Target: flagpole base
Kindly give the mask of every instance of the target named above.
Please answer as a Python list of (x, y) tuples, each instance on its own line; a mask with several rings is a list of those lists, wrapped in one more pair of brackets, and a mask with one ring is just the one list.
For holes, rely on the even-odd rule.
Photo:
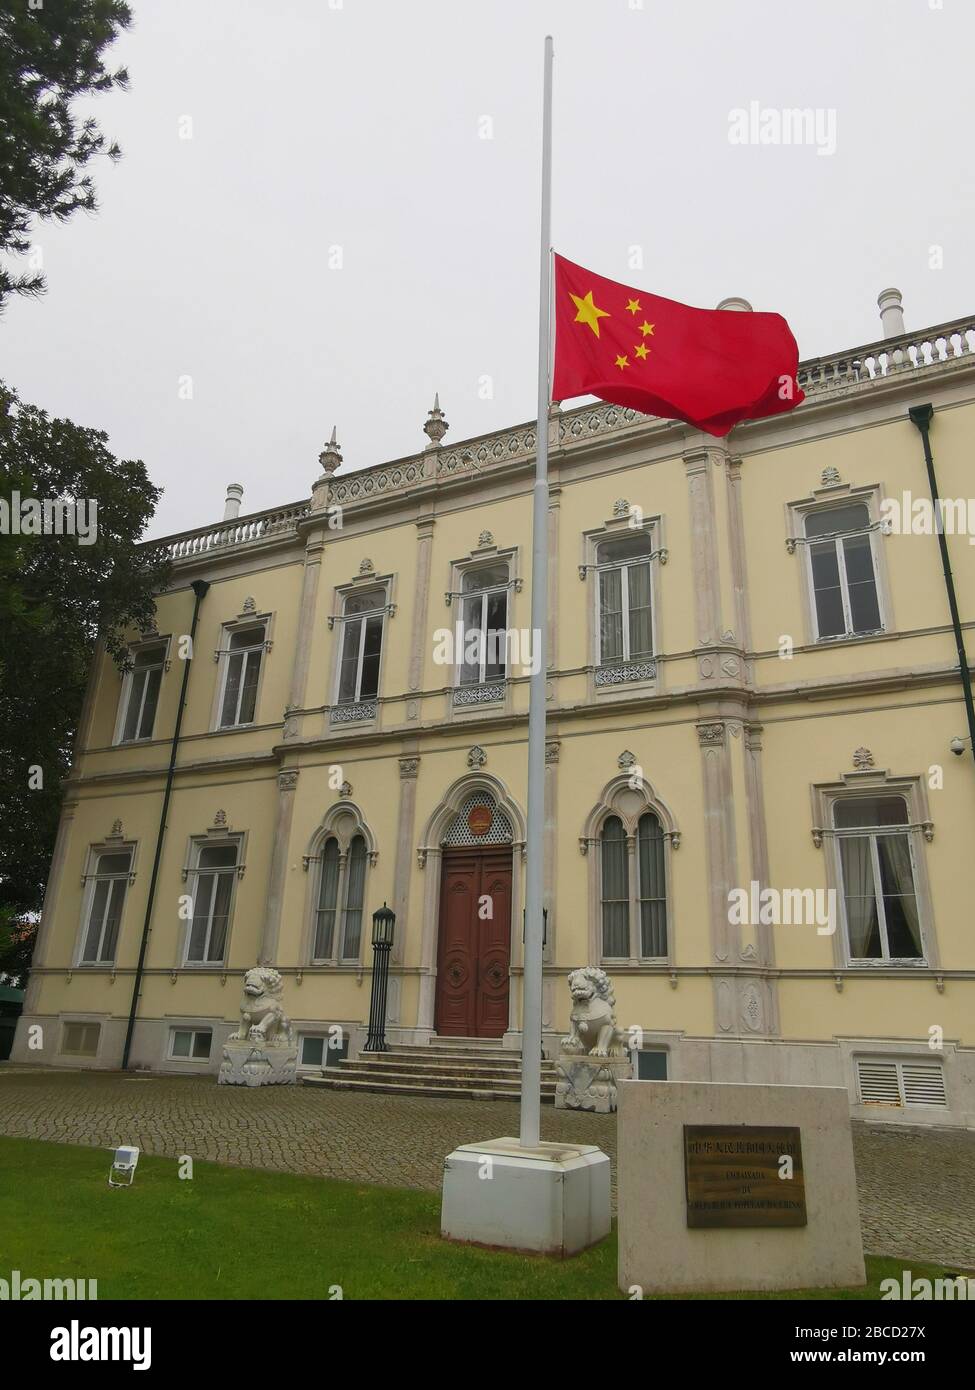
[(456, 1242), (564, 1257), (573, 1255), (603, 1240), (611, 1230), (610, 1183), (610, 1159), (597, 1146), (542, 1142), (533, 1148), (522, 1147), (517, 1138), (508, 1137), (460, 1146), (445, 1159), (440, 1236)]

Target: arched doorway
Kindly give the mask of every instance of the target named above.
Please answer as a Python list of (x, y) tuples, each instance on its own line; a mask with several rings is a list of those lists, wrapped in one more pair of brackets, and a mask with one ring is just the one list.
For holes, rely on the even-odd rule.
[(512, 823), (489, 790), (479, 788), (466, 797), (443, 835), (439, 915), (435, 1028), (438, 1036), (501, 1038), (509, 1026), (509, 986), (511, 939), (513, 840)]

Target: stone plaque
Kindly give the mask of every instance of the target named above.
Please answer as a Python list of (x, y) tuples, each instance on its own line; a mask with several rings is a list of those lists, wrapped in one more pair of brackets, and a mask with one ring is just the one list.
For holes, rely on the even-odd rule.
[[(799, 1127), (683, 1125), (687, 1226), (694, 1228), (721, 1228), (806, 1226), (807, 1220)], [(791, 1159), (791, 1176), (781, 1176), (790, 1171), (785, 1159)]]

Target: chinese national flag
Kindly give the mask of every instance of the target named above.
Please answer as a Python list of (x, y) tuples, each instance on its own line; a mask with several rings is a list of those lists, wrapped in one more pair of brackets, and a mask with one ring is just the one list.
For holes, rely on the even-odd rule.
[(710, 434), (724, 437), (739, 420), (760, 418), (791, 410), (805, 399), (797, 380), (798, 347), (785, 319), (776, 313), (698, 309), (613, 282), (555, 255), (556, 342), (553, 399), (559, 401), (586, 394), (652, 415), (682, 420)]

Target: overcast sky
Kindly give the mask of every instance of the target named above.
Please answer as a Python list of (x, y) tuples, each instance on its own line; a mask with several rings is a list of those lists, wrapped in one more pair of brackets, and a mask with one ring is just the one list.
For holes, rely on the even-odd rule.
[[(50, 288), (42, 301), (13, 303), (0, 323), (0, 373), (26, 400), (108, 432), (114, 453), (141, 458), (165, 492), (149, 535), (160, 536), (219, 520), (227, 482), (243, 483), (245, 513), (309, 496), (323, 442), (336, 424), (348, 469), (415, 453), (436, 390), (451, 426), (447, 443), (532, 418), (535, 402), (542, 36), (555, 35), (553, 244), (565, 255), (611, 278), (704, 308), (731, 294), (787, 316), (805, 359), (881, 337), (876, 294), (890, 284), (902, 288), (909, 329), (973, 312), (972, 55), (975, 51), (975, 4), (963, 0), (623, 0), (131, 0), (135, 24), (109, 54), (130, 69), (131, 88), (93, 102), (103, 129), (123, 146), (122, 162), (97, 166), (100, 213), (35, 230)], [(810, 107), (835, 114), (835, 153), (808, 146), (730, 144), (730, 111)], [(632, 269), (632, 247), (642, 248), (643, 270)]]

